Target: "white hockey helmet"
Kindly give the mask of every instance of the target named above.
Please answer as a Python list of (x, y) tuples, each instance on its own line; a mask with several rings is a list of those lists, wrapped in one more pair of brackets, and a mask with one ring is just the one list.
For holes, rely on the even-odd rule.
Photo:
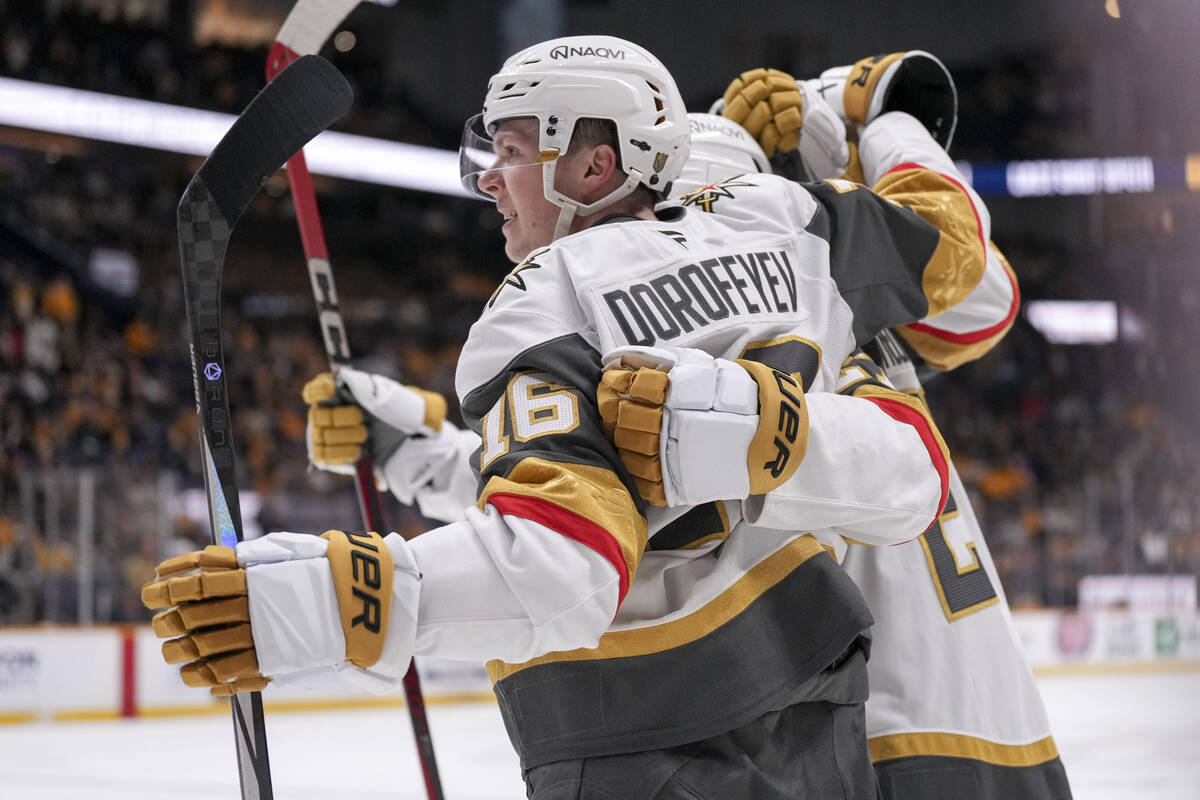
[[(689, 152), (689, 129), (684, 104), (673, 78), (657, 58), (639, 46), (620, 38), (596, 35), (558, 38), (537, 44), (511, 56), (489, 82), (483, 112), (467, 121), (460, 151), (461, 182), (470, 193), (490, 201), (495, 199), (478, 189), (479, 177), (495, 165), (491, 139), (500, 123), (508, 119), (536, 118), (539, 124), (538, 163), (542, 163), (545, 198), (562, 209), (553, 238), (565, 235), (575, 214), (593, 212), (625, 196), (642, 185), (666, 197)], [(568, 151), (577, 120), (584, 118), (606, 119), (615, 123), (620, 160), (627, 179), (621, 187), (599, 200), (586, 206), (554, 189), (555, 160)]]
[(772, 172), (770, 163), (761, 147), (749, 133), (739, 124), (716, 114), (694, 112), (688, 114), (691, 137), (691, 152), (674, 184), (673, 195), (678, 196), (708, 186), (716, 182), (742, 174)]

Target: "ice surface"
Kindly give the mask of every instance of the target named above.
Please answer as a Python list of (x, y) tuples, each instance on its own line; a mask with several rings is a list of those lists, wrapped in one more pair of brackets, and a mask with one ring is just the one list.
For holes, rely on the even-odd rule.
[[(222, 714), (209, 716), (0, 726), (0, 797), (9, 800), (189, 800), (238, 797), (230, 716)], [(1059, 747), (1078, 800), (1194, 800), (1200, 797), (1200, 672), (1167, 674), (1043, 678), (1041, 683)], [(366, 711), (268, 714), (268, 739), (277, 800), (310, 800), (353, 797), (357, 800), (422, 800), (425, 796), (406, 711), (399, 708)], [(518, 767), (494, 704), (431, 705), (430, 721), (447, 800), (500, 800), (525, 797)]]

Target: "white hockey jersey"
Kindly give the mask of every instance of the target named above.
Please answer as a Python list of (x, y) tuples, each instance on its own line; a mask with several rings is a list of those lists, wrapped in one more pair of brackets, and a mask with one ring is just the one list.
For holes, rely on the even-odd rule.
[[(804, 188), (770, 175), (722, 185), (722, 213), (701, 213), (687, 205), (665, 210), (656, 220), (610, 219), (531, 254), (499, 287), (470, 333), (456, 375), (464, 416), (482, 440), (473, 462), (481, 477), (478, 510), (410, 542), (423, 576), (415, 651), (455, 658), (493, 658), (489, 668), (511, 738), (526, 767), (552, 760), (670, 746), (711, 736), (817, 694), (821, 670), (852, 649), (871, 622), (860, 593), (800, 520), (775, 528), (747, 524), (736, 501), (648, 512), (632, 492), (632, 480), (604, 433), (595, 402), (602, 353), (620, 345), (660, 343), (701, 348), (718, 356), (777, 361), (798, 377), (821, 413), (810, 413), (810, 441), (859, 430), (865, 445), (837, 455), (839, 461), (879, 471), (879, 462), (898, 464), (908, 480), (881, 480), (877, 493), (893, 493), (905, 521), (885, 526), (892, 541), (916, 536), (933, 520), (947, 495), (944, 445), (917, 401), (894, 390), (856, 397), (835, 394), (843, 359), (885, 327), (926, 316), (957, 291), (951, 284), (983, 271), (982, 230), (938, 187), (922, 184), (914, 168), (908, 192), (914, 204), (927, 200), (936, 224), (864, 188), (836, 181)], [(852, 703), (865, 698), (865, 685), (839, 698)]]
[[(746, 512), (757, 524), (774, 525), (801, 518), (829, 524), (816, 536), (835, 549), (846, 570), (862, 590), (876, 620), (872, 656), (868, 664), (871, 692), (867, 705), (867, 732), (885, 800), (921, 797), (969, 797), (975, 800), (1066, 800), (1071, 794), (1037, 687), (1018, 640), (996, 571), (960, 478), (950, 464), (950, 496), (935, 525), (917, 540), (890, 547), (869, 547), (845, 541), (857, 539), (861, 512), (852, 507), (839, 519), (826, 513), (824, 473), (800, 472), (781, 488), (747, 501)], [(886, 382), (924, 401), (916, 365), (946, 371), (985, 354), (1008, 332), (1016, 317), (1020, 298), (1016, 275), (998, 248), (989, 241), (985, 272), (953, 301), (923, 319), (883, 333), (865, 349), (886, 372)], [(955, 182), (962, 180), (945, 152), (899, 130), (864, 143), (863, 161), (866, 177), (880, 192), (895, 191), (894, 176), (904, 176), (914, 162)], [(850, 393), (884, 378), (870, 361), (861, 369), (850, 363), (840, 388)]]
[[(887, 548), (841, 544), (842, 565), (863, 592), (875, 618), (867, 716), (868, 743), (885, 798), (958, 796), (990, 800), (1066, 800), (1071, 794), (1034, 678), (1021, 648), (996, 570), (959, 476), (950, 465), (950, 499), (935, 525), (917, 540)], [(891, 383), (918, 398), (923, 396), (914, 365), (904, 345), (887, 331), (867, 348), (883, 366)], [(807, 487), (789, 482), (764, 498), (757, 522), (768, 525), (807, 515)], [(842, 537), (816, 533), (823, 541), (838, 542)]]

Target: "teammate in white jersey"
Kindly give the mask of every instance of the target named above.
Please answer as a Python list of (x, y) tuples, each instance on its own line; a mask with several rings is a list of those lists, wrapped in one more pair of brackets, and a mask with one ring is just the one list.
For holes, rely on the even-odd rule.
[[(629, 41), (593, 35), (543, 42), (511, 57), (489, 84), (483, 115), (469, 123), (463, 153), (467, 183), (493, 198), (505, 219), (506, 252), (519, 263), (488, 301), (463, 350), (456, 380), (464, 416), (481, 443), (470, 459), (478, 477), (478, 501), (453, 522), (414, 539), (330, 531), (323, 538), (278, 532), (230, 549), (215, 547), (165, 563), (143, 593), (148, 606), (168, 608), (153, 623), (187, 682), (223, 693), (303, 681), (322, 671), (386, 690), (398, 684), (413, 653), (485, 660), (532, 797), (875, 797), (876, 787), (862, 728), (870, 615), (859, 591), (803, 523), (764, 527), (746, 504), (699, 491), (674, 509), (648, 508), (637, 495), (654, 457), (630, 469), (604, 433), (606, 416), (630, 433), (621, 448), (657, 443), (659, 431), (639, 426), (639, 402), (663, 400), (665, 373), (650, 369), (614, 376), (598, 391), (602, 354), (621, 346), (663, 344), (696, 348), (671, 385), (690, 410), (729, 409), (739, 420), (711, 428), (731, 474), (755, 497), (767, 494), (801, 472), (856, 479), (823, 481), (822, 514), (854, 506), (867, 511), (841, 529), (859, 541), (890, 544), (917, 536), (941, 513), (949, 489), (945, 447), (919, 401), (883, 385), (838, 393), (843, 362), (884, 328), (950, 307), (965, 294), (957, 287), (984, 270), (987, 215), (970, 192), (932, 176), (919, 186), (885, 186), (883, 195), (847, 182), (804, 187), (768, 174), (726, 188), (739, 199), (727, 214), (706, 214), (679, 204), (655, 209), (688, 155), (688, 124), (674, 80), (656, 59)], [(374, 447), (381, 426), (423, 430), (431, 440), (447, 429), (431, 403), (389, 381), (342, 371), (341, 385), (370, 413)], [(898, 137), (919, 149), (931, 140), (915, 119), (891, 113), (862, 131), (864, 163), (873, 137)], [(313, 413), (313, 458), (330, 456), (348, 425), (339, 407)], [(784, 358), (787, 373), (763, 362)]]
[[(1033, 676), (1023, 654), (995, 568), (957, 472), (950, 466), (951, 498), (936, 524), (915, 541), (888, 548), (864, 547), (823, 531), (820, 538), (836, 545), (844, 567), (861, 588), (875, 618), (866, 722), (871, 751), (885, 800), (949, 796), (985, 800), (1064, 800), (1072, 796)], [(1014, 274), (995, 245), (989, 242), (988, 267), (979, 285), (960, 303), (942, 316), (881, 334), (866, 348), (892, 385), (916, 397), (924, 398), (916, 367), (921, 363), (942, 371), (984, 354), (1011, 326), (1019, 300)], [(764, 151), (739, 123), (712, 114), (692, 114), (692, 153), (676, 185), (696, 199), (720, 187), (723, 181), (772, 169)], [(893, 92), (890, 104), (906, 103), (932, 128), (938, 118), (952, 132), (953, 111), (935, 98), (946, 98), (945, 85), (931, 80), (897, 89), (897, 68), (905, 59), (921, 59), (925, 77), (938, 75), (928, 54), (899, 54), (862, 60), (855, 68), (830, 69), (820, 82), (835, 97), (842, 93), (834, 77), (892, 70), (874, 89), (881, 95)], [(804, 168), (813, 179), (844, 177), (851, 154), (837, 125), (855, 125), (853, 118), (815, 126), (806, 107), (801, 147)], [(783, 521), (811, 518), (810, 488), (799, 474), (764, 498), (759, 520)], [(664, 460), (681, 470), (669, 480), (712, 482), (722, 462), (672, 455), (681, 442), (666, 435), (661, 443)], [(873, 364), (850, 362), (845, 387), (873, 384), (882, 378)], [(948, 158), (933, 152), (919, 162), (933, 169), (948, 170)], [(875, 161), (874, 175), (886, 174), (896, 157)]]

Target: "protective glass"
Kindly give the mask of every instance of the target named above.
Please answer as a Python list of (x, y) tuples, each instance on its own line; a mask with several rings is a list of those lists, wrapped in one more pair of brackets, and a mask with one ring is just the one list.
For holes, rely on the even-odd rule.
[(496, 199), (479, 188), (479, 182), (485, 174), (508, 171), (513, 169), (543, 164), (557, 159), (559, 150), (538, 151), (536, 139), (531, 146), (514, 147), (506, 145), (498, 152), (494, 138), (487, 130), (481, 113), (469, 118), (465, 124), (459, 151), (460, 163), (460, 181), (469, 194), (492, 203)]

